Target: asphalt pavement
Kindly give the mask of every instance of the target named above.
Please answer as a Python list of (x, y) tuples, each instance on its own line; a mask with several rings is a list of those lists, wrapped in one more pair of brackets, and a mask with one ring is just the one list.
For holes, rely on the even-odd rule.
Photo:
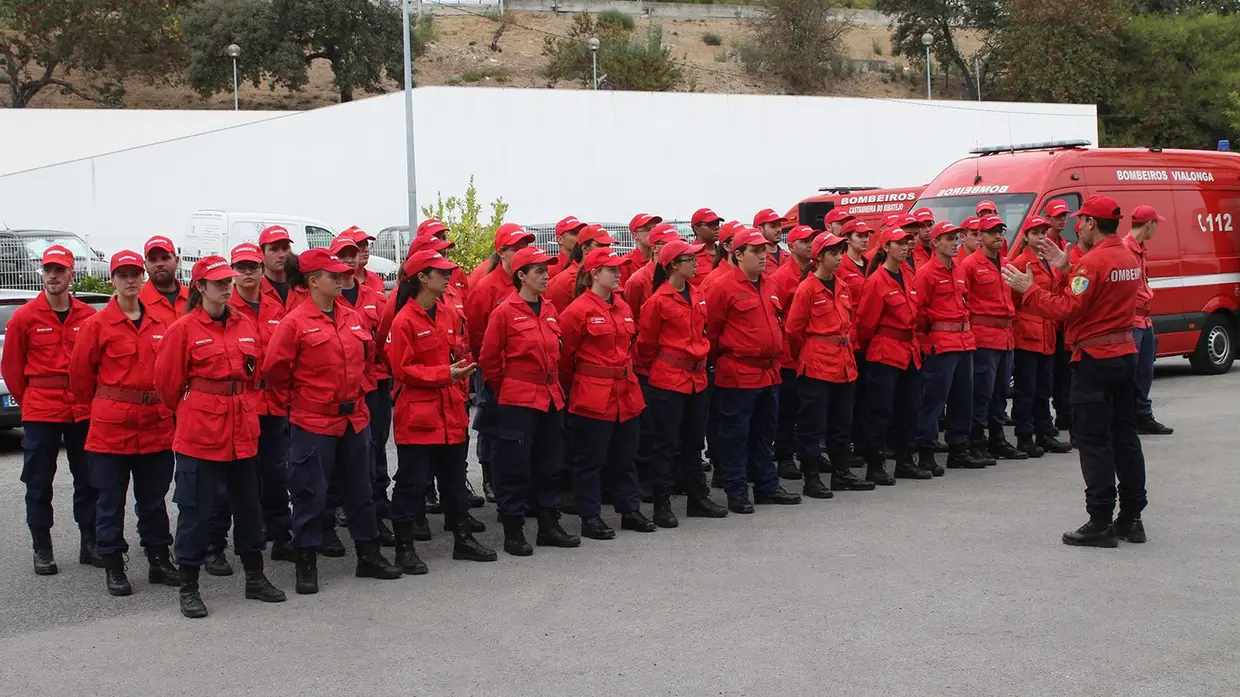
[[(188, 621), (178, 613), (175, 588), (149, 586), (131, 513), (127, 524), (134, 596), (108, 597), (101, 570), (77, 565), (67, 464), (57, 482), (55, 541), (61, 572), (52, 578), (33, 575), (22, 500), (20, 430), (0, 437), (0, 695), (79, 695), (498, 695), (808, 695), (1151, 696), (1240, 694), (1240, 520), (1236, 503), (1240, 496), (1240, 369), (1219, 377), (1193, 376), (1179, 359), (1160, 362), (1153, 393), (1158, 416), (1177, 433), (1143, 439), (1149, 474), (1148, 543), (1107, 550), (1063, 546), (1059, 534), (1084, 522), (1082, 486), (1076, 454), (1000, 464), (982, 471), (949, 470), (945, 477), (787, 507), (760, 507), (756, 514), (719, 520), (681, 519), (681, 528), (646, 535), (621, 531), (613, 542), (584, 541), (580, 550), (537, 549), (533, 557), (484, 564), (454, 561), (439, 516), (431, 516), (435, 540), (418, 546), (431, 574), (387, 582), (353, 578), (353, 558), (320, 560), (321, 593), (295, 596), (291, 564), (267, 562), (272, 580), (290, 595), (287, 603), (270, 605), (244, 600), (241, 577), (202, 578), (209, 619)], [(479, 539), (501, 548), (493, 505), (474, 513), (489, 526)]]

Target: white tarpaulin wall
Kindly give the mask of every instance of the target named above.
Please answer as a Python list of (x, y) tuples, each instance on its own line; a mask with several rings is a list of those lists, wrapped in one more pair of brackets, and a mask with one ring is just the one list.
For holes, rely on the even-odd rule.
[[(1068, 139), (1098, 140), (1095, 106), (886, 100), (776, 96), (432, 87), (415, 91), (418, 204), (431, 203), (436, 193), (461, 194), (472, 174), (484, 203), (500, 195), (511, 204), (508, 219), (526, 223), (548, 223), (570, 213), (590, 221), (626, 221), (638, 210), (685, 220), (697, 207), (710, 206), (727, 218), (747, 219), (765, 206), (783, 210), (825, 185), (922, 185), (974, 146)], [(155, 232), (177, 237), (186, 228), (190, 213), (199, 208), (288, 213), (320, 218), (340, 230), (354, 223), (372, 231), (406, 222), (407, 212), (402, 94), (391, 94), (0, 177), (0, 219), (12, 228), (55, 228), (90, 236), (91, 245), (108, 252), (136, 245)]]

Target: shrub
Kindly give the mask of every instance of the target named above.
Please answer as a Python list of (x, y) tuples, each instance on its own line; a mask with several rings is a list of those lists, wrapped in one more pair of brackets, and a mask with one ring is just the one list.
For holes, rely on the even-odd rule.
[(416, 23), (412, 30), (413, 36), (413, 40), (424, 46), (435, 41), (437, 34), (432, 13), (426, 13), (421, 20), (416, 20)]
[(83, 276), (76, 279), (69, 289), (74, 293), (82, 292), (99, 293), (110, 295), (114, 293), (115, 289), (110, 280), (96, 276)]
[(683, 76), (681, 69), (671, 56), (670, 51), (662, 45), (662, 28), (654, 24), (648, 29), (645, 41), (634, 40), (626, 28), (602, 24), (586, 13), (576, 15), (567, 37), (548, 37), (544, 40), (543, 55), (549, 59), (543, 71), (552, 87), (558, 80), (574, 80), (591, 87), (592, 75), (591, 55), (587, 43), (592, 36), (601, 41), (597, 56), (599, 77), (607, 76), (608, 82), (617, 90), (667, 91), (677, 87)]
[(479, 69), (467, 71), (460, 76), (460, 81), (464, 83), (475, 83), (482, 82), (489, 79), (501, 84), (505, 83), (509, 80), (509, 75), (507, 71), (501, 68), (483, 68)]
[(449, 228), (448, 237), (455, 245), (449, 252), (453, 260), (467, 270), (471, 270), (491, 256), (494, 250), (494, 238), (497, 228), (503, 223), (509, 204), (498, 198), (490, 203), (491, 217), (488, 223), (481, 222), (482, 206), (479, 202), (472, 174), (465, 193), (462, 197), (450, 196), (445, 200), (438, 191), (436, 203), (421, 208), (424, 217), (437, 219)]
[(877, 37), (872, 40), (872, 49), (874, 54), (878, 56), (883, 56), (883, 46), (881, 42)]
[(722, 39), (717, 33), (708, 32), (703, 35), (702, 40), (705, 45), (712, 46), (722, 46)]
[(785, 82), (793, 92), (807, 93), (823, 89), (838, 72), (838, 59), (844, 55), (842, 38), (852, 27), (852, 23), (833, 14), (834, 0), (764, 0), (759, 14), (748, 22), (752, 49), (749, 56), (741, 52), (742, 61), (750, 72), (776, 76)]
[(632, 15), (613, 9), (609, 9), (598, 14), (597, 22), (599, 26), (626, 30), (631, 32), (635, 27), (635, 20)]

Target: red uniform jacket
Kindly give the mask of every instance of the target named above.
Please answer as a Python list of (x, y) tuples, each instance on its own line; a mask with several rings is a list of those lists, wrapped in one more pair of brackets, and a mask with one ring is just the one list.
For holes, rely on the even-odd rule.
[(548, 265), (548, 274), (549, 278), (553, 278), (558, 275), (566, 269), (570, 263), (570, 255), (562, 250), (557, 255), (557, 264)]
[(792, 260), (792, 255), (777, 246), (773, 251), (768, 244), (765, 267), (762, 274), (763, 278), (770, 278), (781, 268)]
[(250, 393), (263, 358), (257, 325), (246, 316), (236, 312), (230, 313), (225, 323), (215, 320), (198, 308), (172, 324), (166, 332), (155, 366), (155, 389), (164, 405), (176, 411), (177, 428), (172, 445), (173, 451), (195, 458), (224, 462), (256, 457), (258, 449), (259, 425), (254, 396)]
[[(386, 296), (366, 286), (361, 286), (359, 292), (356, 305), (350, 305), (343, 293), (337, 297), (337, 304), (353, 309), (362, 318), (364, 328), (371, 333), (377, 347), (385, 342), (387, 336), (379, 334), (380, 325), (384, 315)], [(367, 392), (376, 389), (378, 381), (393, 377), (384, 353), (381, 349), (374, 361), (370, 363), (371, 369), (367, 376)]]
[(704, 292), (689, 284), (690, 296), (688, 301), (668, 283), (664, 283), (648, 298), (641, 315), (634, 356), (639, 374), (648, 375), (650, 387), (687, 394), (704, 392), (707, 386), (706, 362), (709, 354), (710, 344), (705, 335), (707, 312)]
[(700, 285), (701, 289), (705, 292), (719, 279), (726, 276), (730, 276), (735, 269), (730, 263), (723, 261), (706, 276)]
[(866, 360), (893, 366), (900, 369), (907, 369), (910, 364), (917, 368), (921, 367), (921, 350), (914, 332), (917, 301), (917, 291), (911, 287), (914, 280), (902, 270), (903, 285), (893, 277), (885, 267), (880, 267), (866, 279), (856, 317), (858, 339), (866, 348)]
[[(272, 338), (262, 369), (271, 385), (283, 394), (287, 394), (290, 407), (290, 422), (312, 433), (328, 436), (342, 436), (350, 423), (355, 433), (362, 431), (369, 424), (369, 413), (363, 398), (367, 375), (375, 358), (374, 338), (358, 313), (338, 303), (334, 310), (334, 321), (311, 301), (302, 304), (283, 319)], [(342, 414), (340, 406), (352, 403), (352, 413)]]
[(1068, 273), (1059, 277), (1051, 291), (1034, 286), (1022, 296), (1022, 304), (1037, 313), (1050, 319), (1065, 321), (1065, 343), (1072, 352), (1072, 361), (1079, 361), (1083, 352), (1097, 359), (1119, 357), (1137, 352), (1131, 330), (1141, 276), (1139, 262), (1118, 238), (1113, 235), (1105, 238), (1084, 254)]
[[(964, 280), (972, 330), (978, 348), (998, 350), (1011, 350), (1014, 346), (1013, 328), (1015, 309), (1010, 291), (1004, 282), (1000, 271), (994, 260), (986, 255), (984, 248), (980, 248), (960, 263), (960, 274)], [(998, 259), (1005, 259), (1001, 252)]]
[(632, 251), (622, 257), (621, 263), (619, 267), (620, 273), (620, 278), (622, 286), (627, 286), (627, 282), (637, 270), (645, 266), (649, 260), (639, 247), (635, 247)]
[(461, 346), (458, 319), (454, 311), (437, 301), (434, 319), (412, 298), (402, 308), (393, 321), (387, 339), (387, 352), (391, 361), (396, 395), (394, 406), (394, 437), (397, 445), (424, 445), (465, 443), (467, 434), (468, 420), (464, 395), (459, 384), (466, 380), (452, 380), (450, 366), (462, 357), (457, 355)]
[(570, 389), (569, 412), (580, 416), (609, 421), (627, 421), (638, 416), (645, 407), (640, 385), (633, 370), (632, 347), (637, 328), (627, 303), (615, 295), (609, 303), (590, 290), (576, 298), (560, 318), (562, 342), (560, 360), (560, 368), (564, 382)]
[(23, 422), (71, 423), (88, 419), (91, 411), (83, 404), (76, 404), (69, 391), (69, 364), (82, 324), (97, 311), (89, 305), (71, 296), (69, 313), (63, 325), (48, 303), (45, 293), (41, 293), (14, 311), (5, 330), (5, 342), (0, 369), (11, 396), (20, 404)]
[(726, 388), (757, 389), (780, 383), (779, 361), (784, 349), (783, 329), (780, 325), (778, 300), (768, 282), (760, 282), (757, 288), (741, 270), (731, 268), (707, 289), (707, 317), (706, 334), (711, 346), (711, 353), (715, 366), (715, 385)]
[[(488, 259), (470, 271), (467, 280), (468, 287), (472, 289), (477, 287), (484, 277), (488, 274), (487, 268), (491, 260)], [(499, 267), (503, 264), (497, 264)]]
[[(801, 283), (804, 272), (791, 254), (785, 254), (785, 263), (776, 270), (770, 277), (770, 284), (776, 295), (781, 311), (781, 321), (786, 323), (787, 314), (792, 302), (793, 297)], [(783, 354), (781, 358), (781, 369), (793, 370), (797, 369), (797, 362), (791, 351), (790, 343), (785, 340)]]
[(472, 355), (479, 355), (483, 339), (491, 314), (515, 289), (512, 282), (511, 275), (500, 263), (476, 284), (471, 284), (472, 288), (465, 300), (466, 312), (466, 323), (468, 330), (468, 344)]
[(363, 278), (357, 281), (363, 286), (381, 295), (385, 295), (387, 290), (384, 281), (375, 273), (371, 271), (363, 269)]
[(70, 380), (73, 396), (78, 403), (90, 405), (91, 424), (85, 446), (90, 452), (124, 454), (148, 454), (172, 449), (174, 433), (173, 412), (156, 397), (154, 381), (157, 356), (168, 327), (145, 312), (139, 327), (126, 317), (114, 297), (104, 309), (88, 319), (81, 327), (70, 365)]
[[(272, 289), (271, 293), (259, 292), (259, 308), (257, 312), (234, 290), (229, 302), (231, 307), (254, 322), (257, 327), (260, 351), (265, 354), (271, 338), (285, 313), (277, 293)], [(268, 386), (260, 370), (253, 394), (258, 415), (287, 415), (287, 405), (282, 402), (279, 394)]]
[(920, 271), (922, 267), (934, 257), (933, 249), (927, 246), (923, 246), (920, 242), (914, 242), (911, 249), (912, 264), (916, 272)]
[(559, 380), (560, 340), (561, 330), (557, 313), (553, 305), (543, 296), (539, 305), (539, 313), (535, 316), (532, 306), (514, 291), (496, 308), (486, 329), (478, 364), (485, 380), (496, 394), (499, 403), (544, 411), (563, 409), (564, 393)]
[(856, 381), (858, 373), (851, 341), (853, 333), (853, 304), (849, 287), (836, 272), (832, 292), (816, 274), (810, 274), (798, 286), (792, 299), (785, 328), (792, 353), (796, 360), (797, 375), (834, 383), (846, 383)]
[(188, 300), (188, 288), (178, 282), (178, 293), (175, 304), (169, 302), (167, 298), (159, 292), (152, 282), (148, 280), (139, 291), (138, 299), (144, 307), (146, 315), (153, 317), (169, 327), (184, 314)]
[(572, 262), (560, 273), (549, 281), (545, 295), (555, 307), (558, 313), (562, 313), (573, 302), (577, 277), (580, 265), (576, 262)]
[(1129, 234), (1122, 238), (1123, 243), (1138, 261), (1141, 275), (1137, 297), (1133, 324), (1133, 328), (1149, 328), (1153, 326), (1151, 316), (1151, 307), (1153, 292), (1147, 275), (1146, 252), (1145, 244), (1138, 242)]
[(860, 350), (861, 346), (858, 341), (856, 330), (855, 314), (860, 303), (866, 278), (864, 268), (855, 262), (845, 253), (842, 257), (840, 268), (836, 271), (836, 276), (845, 282), (849, 289), (853, 307), (854, 320), (850, 339), (854, 351)]
[[(1018, 294), (1013, 291), (1013, 298), (1016, 309), (1014, 329), (1015, 349), (1047, 355), (1054, 355), (1056, 348), (1056, 323), (1035, 313), (1027, 306), (1022, 305)], [(1033, 275), (1035, 286), (1048, 290), (1054, 288), (1055, 276), (1048, 264), (1037, 256), (1033, 249), (1027, 247), (1010, 262), (1019, 269), (1024, 270), (1027, 266)]]
[(697, 263), (695, 276), (688, 280), (692, 285), (700, 287), (707, 276), (713, 271), (712, 266), (715, 253), (715, 249), (705, 247), (696, 254)]
[(954, 263), (950, 269), (942, 264), (936, 257), (928, 260), (920, 266), (912, 284), (918, 298), (916, 330), (922, 335), (921, 344), (926, 353), (943, 353), (975, 350), (976, 346), (974, 336), (970, 328), (970, 318), (965, 299), (965, 285), (959, 263)]
[(652, 292), (654, 269), (654, 263), (648, 263), (636, 270), (624, 285), (624, 298), (629, 304), (636, 322), (640, 323), (641, 309), (649, 298)]
[(265, 276), (260, 280), (261, 291), (264, 297), (268, 297), (278, 305), (282, 310), (282, 316), (290, 312), (309, 298), (308, 291), (306, 288), (294, 286), (289, 288), (286, 303), (281, 297), (273, 284)]

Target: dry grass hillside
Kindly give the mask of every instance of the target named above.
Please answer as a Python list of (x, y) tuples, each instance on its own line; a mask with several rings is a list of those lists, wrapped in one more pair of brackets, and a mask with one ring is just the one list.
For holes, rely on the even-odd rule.
[[(474, 85), (545, 88), (548, 82), (540, 73), (545, 61), (542, 51), (545, 35), (566, 35), (573, 19), (570, 14), (512, 13), (499, 43), (500, 53), (489, 50), (498, 22), (483, 16), (435, 16), (434, 35), (426, 54), (416, 61), (418, 85)], [(746, 74), (731, 48), (746, 37), (745, 24), (735, 20), (661, 20), (665, 44), (686, 69), (682, 90), (727, 93), (778, 93), (781, 85)], [(329, 66), (321, 60), (313, 66), (310, 85), (300, 92), (242, 85), (240, 96), (242, 109), (309, 109), (337, 102)], [(906, 72), (858, 72), (835, 85), (824, 94), (893, 98), (924, 96), (923, 77)], [(220, 94), (206, 100), (184, 87), (158, 87), (136, 82), (127, 85), (126, 108), (232, 108), (232, 93)], [(902, 60), (891, 58), (889, 32), (886, 27), (857, 26), (844, 37), (850, 59), (887, 62), (892, 71), (907, 68)], [(33, 106), (68, 108), (94, 105), (48, 90), (37, 97)], [(642, 36), (651, 20), (638, 18), (636, 32)], [(966, 38), (963, 47), (967, 53), (975, 47), (976, 42)], [(708, 34), (720, 40), (718, 47), (706, 44)], [(556, 87), (573, 90), (581, 86), (562, 82)], [(390, 91), (401, 87), (391, 82)]]

